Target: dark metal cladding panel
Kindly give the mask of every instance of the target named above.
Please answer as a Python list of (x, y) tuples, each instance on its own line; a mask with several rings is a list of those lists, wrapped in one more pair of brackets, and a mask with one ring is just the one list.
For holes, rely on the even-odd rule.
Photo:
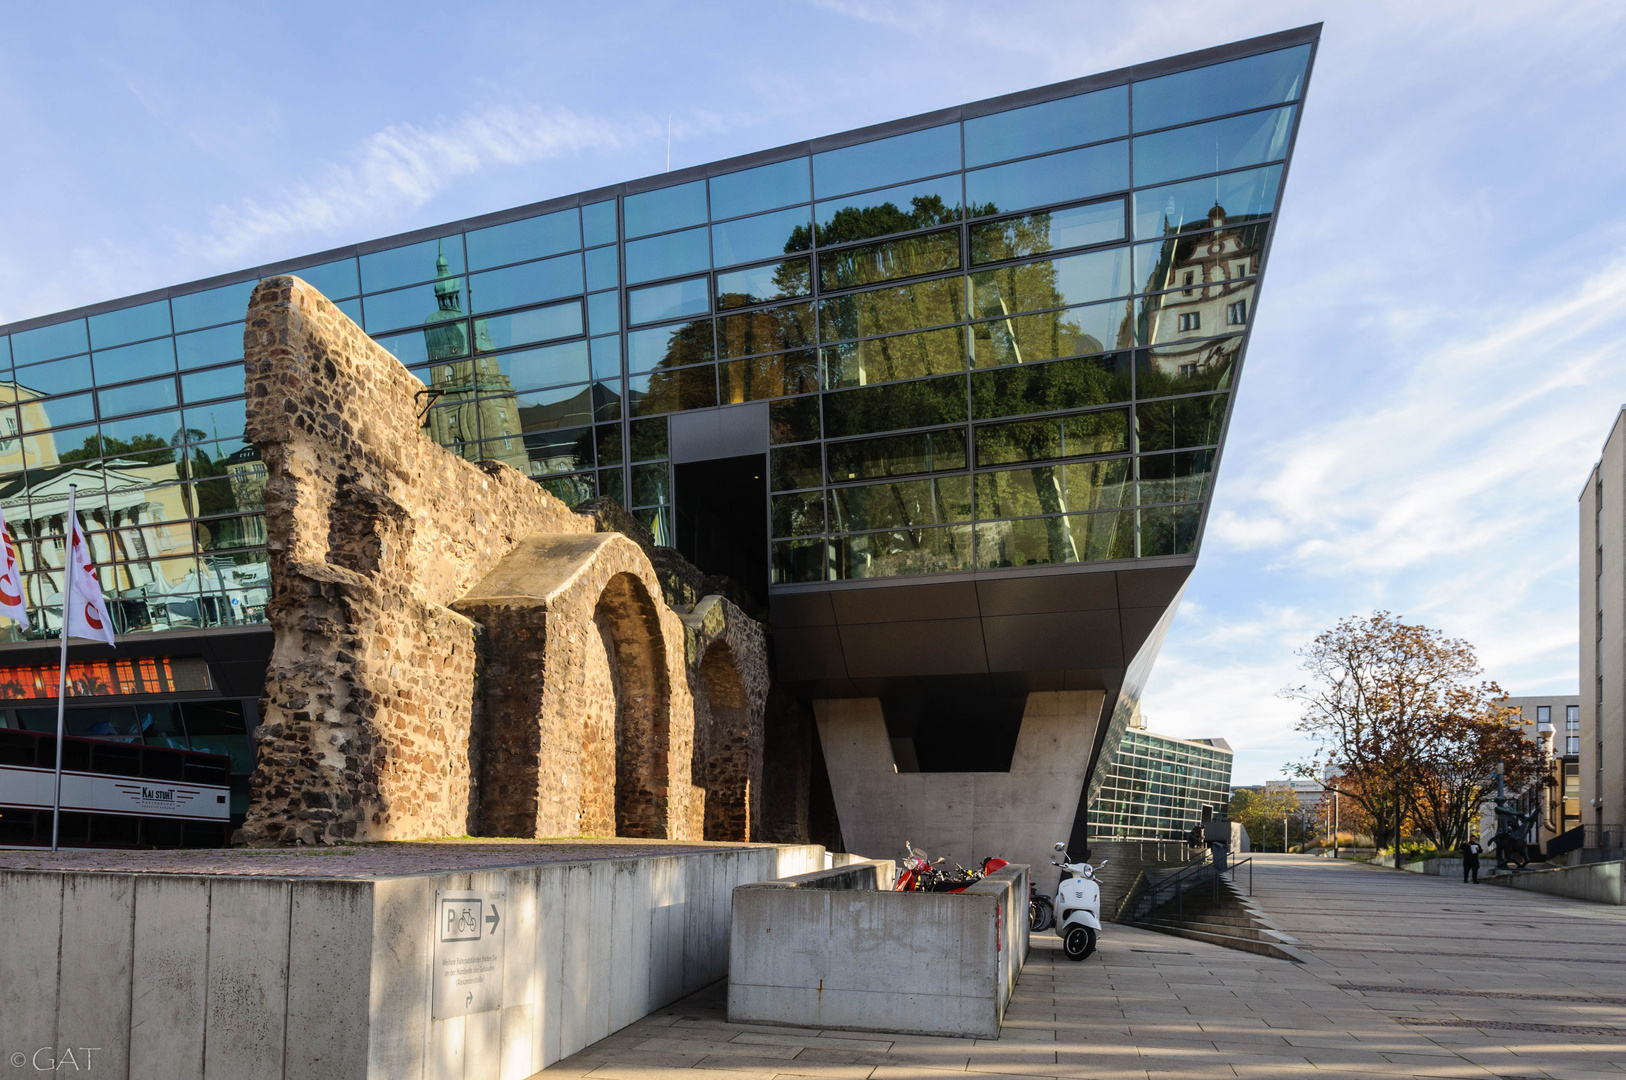
[(832, 593), (831, 598), (837, 622), (844, 626), (873, 623), (975, 618), (979, 615), (976, 586), (971, 581), (942, 583), (919, 582), (874, 588), (845, 590)]
[(1133, 657), (1147, 640), (1159, 621), (1167, 610), (1167, 606), (1159, 608), (1125, 608), (1120, 611), (1124, 652), (1127, 657)]
[(845, 680), (848, 675), (845, 665), (839, 631), (833, 626), (776, 628), (773, 635), (774, 654), (778, 678), (791, 681)]
[(773, 594), (770, 599), (770, 619), (776, 633), (788, 628), (800, 627), (833, 626), (837, 622), (830, 592), (802, 592), (796, 593)]
[(1116, 668), (1124, 664), (1118, 611), (1046, 613), (992, 617), (984, 621), (990, 667), (994, 670), (1063, 670), (1082, 665)]
[(993, 616), (1048, 612), (1109, 610), (1118, 607), (1116, 575), (1111, 572), (1094, 571), (1065, 574), (1050, 574), (982, 580), (976, 583), (981, 613), (985, 616)]
[(980, 619), (968, 618), (867, 624), (840, 627), (840, 635), (849, 673), (855, 679), (891, 676), (938, 675), (987, 672), (988, 668)]
[(1119, 605), (1126, 608), (1158, 608), (1160, 613), (1172, 602), (1190, 574), (1191, 566), (1153, 567), (1141, 569), (1121, 570), (1117, 572)]

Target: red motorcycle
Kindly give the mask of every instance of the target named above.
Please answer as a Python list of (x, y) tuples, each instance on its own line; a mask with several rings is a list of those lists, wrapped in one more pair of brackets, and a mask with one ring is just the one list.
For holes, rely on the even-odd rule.
[(1007, 860), (991, 857), (984, 859), (980, 870), (973, 871), (957, 865), (953, 873), (939, 869), (938, 865), (944, 861), (943, 856), (933, 861), (925, 851), (914, 849), (911, 843), (906, 841), (907, 856), (903, 861), (903, 868), (894, 886), (894, 891), (960, 892), (985, 876), (1008, 865)]

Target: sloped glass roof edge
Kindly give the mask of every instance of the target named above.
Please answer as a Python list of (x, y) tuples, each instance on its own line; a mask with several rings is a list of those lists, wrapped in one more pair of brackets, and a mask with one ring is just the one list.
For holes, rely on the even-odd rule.
[(595, 188), (451, 222), (274, 261), (270, 263), (0, 325), (2, 336), (141, 304), (291, 272), (316, 262), (327, 262), (486, 227), (761, 165), (1113, 86), (1303, 44), (1313, 45), (1304, 81), (1305, 89), (1313, 73), (1322, 24), (1317, 22), (1277, 32), (994, 97), (663, 173)]

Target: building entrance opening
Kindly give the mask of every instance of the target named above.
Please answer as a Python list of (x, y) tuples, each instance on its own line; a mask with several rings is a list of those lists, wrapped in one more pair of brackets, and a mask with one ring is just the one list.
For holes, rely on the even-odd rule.
[(734, 457), (675, 464), (675, 540), (678, 551), (707, 574), (728, 576), (765, 607), (768, 582), (766, 464), (765, 454)]

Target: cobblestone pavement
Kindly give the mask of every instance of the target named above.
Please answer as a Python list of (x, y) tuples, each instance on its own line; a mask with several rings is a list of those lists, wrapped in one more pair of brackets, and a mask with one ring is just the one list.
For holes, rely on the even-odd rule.
[[(725, 990), (717, 985), (630, 1026), (538, 1075), (616, 1080), (730, 1080), (805, 1077), (827, 1080), (947, 1080), (946, 1074), (1068, 1080), (1264, 1077), (1616, 1078), (1626, 1078), (1626, 910), (1309, 857), (1256, 855), (1256, 899), (1279, 928), (1299, 938), (1308, 962), (1296, 964), (1125, 927), (1109, 926), (1096, 955), (1081, 964), (1066, 961), (1053, 934), (1038, 934), (999, 1040), (912, 1037), (727, 1024), (724, 1019)], [(899, 979), (930, 980), (931, 956)]]

